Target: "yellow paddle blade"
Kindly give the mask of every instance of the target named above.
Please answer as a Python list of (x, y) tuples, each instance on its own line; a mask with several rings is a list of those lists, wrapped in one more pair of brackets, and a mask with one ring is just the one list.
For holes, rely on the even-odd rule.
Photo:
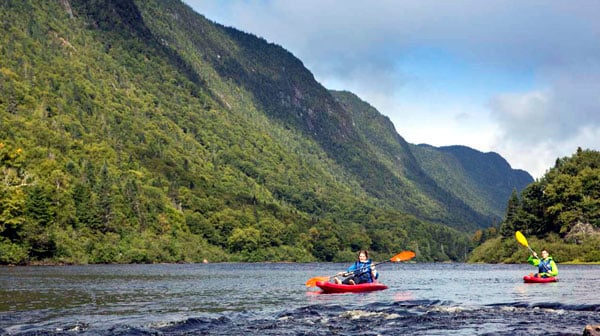
[(328, 281), (330, 277), (328, 276), (322, 276), (318, 277), (314, 277), (307, 280), (306, 285), (308, 287), (312, 287), (316, 286), (316, 283), (320, 281)]
[(415, 257), (415, 252), (411, 251), (403, 251), (389, 259), (391, 260), (389, 261), (396, 262), (397, 262), (409, 260)]
[(527, 241), (525, 237), (520, 231), (516, 231), (515, 234), (516, 240), (522, 245), (529, 248), (528, 242)]

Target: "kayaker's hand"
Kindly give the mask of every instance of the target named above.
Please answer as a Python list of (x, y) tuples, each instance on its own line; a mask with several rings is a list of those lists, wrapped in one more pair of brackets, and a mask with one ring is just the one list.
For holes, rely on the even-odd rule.
[(339, 272), (335, 275), (338, 276), (345, 276), (345, 272)]
[(533, 252), (533, 256), (537, 258), (538, 256), (536, 252), (534, 250)]

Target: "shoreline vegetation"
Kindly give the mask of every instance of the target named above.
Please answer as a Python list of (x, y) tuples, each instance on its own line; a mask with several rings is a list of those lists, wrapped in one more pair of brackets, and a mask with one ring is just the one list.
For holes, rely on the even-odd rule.
[[(74, 266), (97, 265), (138, 265), (149, 264), (158, 265), (163, 264), (167, 265), (176, 264), (216, 264), (239, 263), (261, 263), (284, 264), (296, 264), (294, 263), (302, 264), (308, 262), (278, 261), (262, 261), (258, 262), (238, 261), (219, 261), (211, 262), (207, 261), (195, 262), (161, 262), (139, 263), (134, 262), (126, 263), (113, 262), (105, 263), (71, 263), (47, 261), (36, 261), (31, 263), (21, 264), (0, 264), (0, 268), (7, 267), (27, 267), (36, 266), (40, 267), (51, 266)], [(478, 264), (527, 264), (527, 261), (519, 262), (501, 262), (467, 261), (463, 262), (455, 261), (426, 261), (421, 263), (455, 263)], [(570, 260), (563, 262), (557, 262), (557, 264), (564, 265), (600, 265), (600, 261), (592, 261)], [(317, 263), (339, 263), (337, 262), (326, 262), (314, 261)], [(416, 261), (406, 262), (409, 263), (419, 263)]]
[(541, 178), (530, 184), (519, 194), (515, 190), (508, 201), (504, 219), (497, 229), (494, 225), (484, 231), (477, 231), (471, 240), (478, 245), (469, 255), (468, 261), (475, 262), (516, 262), (525, 260), (529, 252), (515, 241), (514, 233), (522, 231), (530, 239), (529, 246), (534, 251), (547, 250), (557, 263), (600, 263), (600, 177), (600, 152), (578, 148), (573, 156), (558, 159), (553, 167)]
[[(558, 264), (600, 264), (599, 254), (600, 238), (596, 235), (589, 236), (577, 242), (566, 242), (556, 234), (551, 234), (543, 240), (536, 237), (531, 237), (529, 241), (531, 248), (537, 252), (546, 249)], [(467, 262), (472, 263), (482, 262), (483, 263), (524, 263), (529, 255), (529, 251), (518, 244), (514, 238), (508, 238), (496, 237), (487, 240), (472, 251), (468, 257)]]
[[(218, 261), (213, 263), (191, 262), (181, 262), (171, 263), (167, 262), (161, 263), (115, 263), (93, 264), (75, 264), (43, 262), (37, 262), (23, 265), (5, 264), (0, 264), (0, 269), (4, 268), (19, 267), (36, 267), (75, 266), (98, 265), (172, 265), (215, 264), (224, 264), (235, 263), (252, 264), (257, 262), (243, 261), (238, 262), (236, 261)], [(527, 264), (527, 262), (511, 263), (471, 262), (449, 261), (426, 261), (425, 264), (432, 263), (455, 264), (453, 263), (461, 264), (459, 263), (472, 264), (487, 264), (492, 265), (496, 264), (505, 265)], [(557, 262), (558, 265), (600, 265), (600, 261), (567, 261), (565, 262)], [(295, 262), (277, 261), (273, 262), (267, 261), (261, 261), (257, 263), (270, 264), (304, 264), (304, 262)]]

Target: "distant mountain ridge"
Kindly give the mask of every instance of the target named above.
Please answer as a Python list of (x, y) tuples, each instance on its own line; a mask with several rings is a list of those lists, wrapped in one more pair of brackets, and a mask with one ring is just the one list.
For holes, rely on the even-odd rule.
[[(496, 222), (503, 217), (506, 209), (506, 201), (514, 190), (521, 190), (534, 180), (530, 174), (522, 170), (512, 169), (506, 160), (496, 153), (484, 153), (465, 146), (454, 146), (436, 147), (424, 144), (416, 145), (407, 143), (396, 131), (390, 120), (374, 108), (352, 93), (331, 91), (333, 95), (338, 99), (347, 110), (352, 111), (358, 128), (366, 141), (372, 145), (373, 150), (378, 152), (377, 156), (388, 162), (391, 167), (400, 167), (401, 173), (423, 190), (429, 191), (443, 202), (456, 204), (458, 209), (472, 209), (484, 216), (487, 222)], [(463, 212), (460, 216), (469, 216)]]
[(196, 261), (204, 260), (273, 261), (352, 260), (356, 249), (367, 248), (383, 258), (405, 248), (418, 251), (420, 260), (464, 260), (470, 248), (469, 233), (493, 224), (501, 213), (498, 203), (507, 188), (523, 189), (526, 178), (496, 157), (482, 156), (486, 170), (479, 175), (477, 166), (467, 164), (472, 152), (453, 152), (408, 144), (395, 130), (389, 119), (351, 93), (330, 91), (317, 82), (301, 61), (284, 49), (255, 36), (211, 22), (179, 0), (2, 1), (0, 49), (0, 167), (5, 176), (0, 195), (0, 263), (25, 263), (49, 259), (66, 263)]
[(495, 152), (484, 153), (465, 146), (452, 146), (434, 147), (429, 145), (421, 144), (412, 148), (422, 168), (443, 188), (447, 190), (465, 190), (459, 193), (459, 197), (475, 209), (502, 218), (505, 214), (508, 199), (513, 191), (521, 190), (534, 180), (526, 171), (511, 168), (507, 161)]

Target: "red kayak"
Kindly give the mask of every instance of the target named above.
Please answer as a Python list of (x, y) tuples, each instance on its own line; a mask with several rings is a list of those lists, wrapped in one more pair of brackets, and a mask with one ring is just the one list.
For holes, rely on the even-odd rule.
[(336, 284), (334, 283), (323, 281), (319, 281), (315, 284), (325, 293), (345, 293), (350, 292), (354, 293), (374, 291), (387, 289), (388, 287), (383, 284), (378, 282), (357, 284), (357, 285)]
[(531, 276), (527, 275), (528, 276), (524, 276), (523, 279), (525, 283), (541, 283), (556, 282), (558, 281), (558, 277), (545, 277), (547, 278)]

